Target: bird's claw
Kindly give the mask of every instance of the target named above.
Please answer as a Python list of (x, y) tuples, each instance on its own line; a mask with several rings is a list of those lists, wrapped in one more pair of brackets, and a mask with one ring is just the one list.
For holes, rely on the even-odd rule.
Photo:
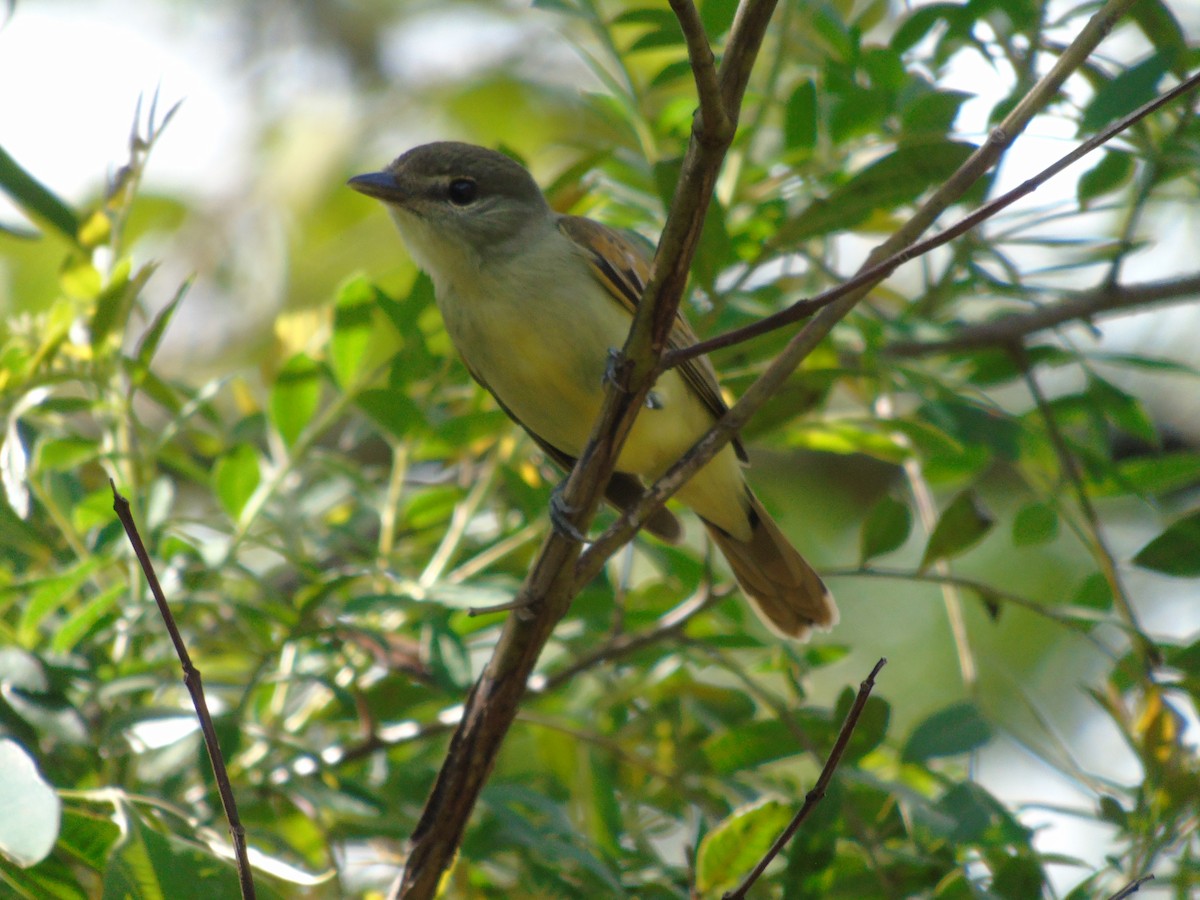
[(613, 347), (607, 348), (607, 360), (602, 380), (602, 384), (606, 387), (611, 386), (619, 388), (620, 384), (617, 375), (617, 368), (622, 359), (621, 351)]
[[(620, 350), (610, 347), (607, 351), (607, 361), (602, 381), (605, 387), (611, 386), (622, 390), (622, 385), (617, 376), (617, 368), (623, 358)], [(651, 390), (646, 396), (644, 404), (647, 409), (658, 410), (664, 408), (660, 396)]]
[(563, 500), (562, 495), (566, 482), (562, 481), (552, 492), (549, 505), (549, 516), (552, 526), (558, 533), (571, 540), (583, 544), (588, 542), (587, 537), (574, 524), (570, 517), (577, 511)]

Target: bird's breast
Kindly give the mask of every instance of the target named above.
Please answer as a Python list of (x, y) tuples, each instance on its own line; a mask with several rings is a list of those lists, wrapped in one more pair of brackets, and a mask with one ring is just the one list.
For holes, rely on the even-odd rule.
[(439, 292), (439, 303), (449, 335), (468, 366), (523, 425), (568, 454), (578, 455), (602, 402), (604, 373), (610, 348), (622, 346), (631, 319), (584, 270), (576, 274), (556, 273), (557, 277), (542, 278), (532, 274), (473, 279), (469, 288), (457, 284)]
[[(569, 456), (579, 456), (601, 409), (605, 389), (604, 378), (611, 350), (623, 346), (632, 320), (630, 314), (593, 276), (584, 260), (571, 256), (571, 264), (531, 266), (517, 272), (501, 269), (497, 274), (474, 277), (457, 284), (438, 284), (438, 301), (449, 334), (469, 368), (525, 428)], [(676, 369), (663, 373), (654, 387), (655, 403), (640, 413), (618, 459), (617, 469), (655, 478), (692, 446), (713, 422), (712, 414)], [(735, 461), (729, 468), (741, 484)]]

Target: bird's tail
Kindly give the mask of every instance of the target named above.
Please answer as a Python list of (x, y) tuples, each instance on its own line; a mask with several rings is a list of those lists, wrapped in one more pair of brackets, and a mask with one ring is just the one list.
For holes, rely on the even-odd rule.
[(838, 622), (839, 614), (832, 596), (818, 575), (786, 538), (758, 500), (747, 490), (751, 531), (748, 541), (739, 540), (713, 523), (705, 521), (708, 531), (728, 562), (743, 591), (764, 623), (776, 633), (789, 639), (807, 640), (813, 627), (826, 631)]

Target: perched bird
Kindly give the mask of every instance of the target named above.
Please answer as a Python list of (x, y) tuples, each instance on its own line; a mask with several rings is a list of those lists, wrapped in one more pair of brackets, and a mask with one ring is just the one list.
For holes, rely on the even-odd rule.
[[(447, 330), (471, 374), (558, 464), (569, 470), (582, 450), (601, 407), (610, 350), (623, 345), (649, 273), (649, 254), (640, 239), (585, 218), (555, 214), (527, 169), (500, 153), (461, 142), (435, 142), (405, 152), (383, 170), (350, 178), (349, 186), (384, 203), (415, 262), (430, 275)], [(792, 546), (746, 484), (741, 469), (745, 450), (737, 442), (727, 446), (677, 492), (678, 499), (698, 513), (763, 622), (783, 636), (804, 640), (813, 627), (828, 629), (839, 619), (835, 603), (817, 574)], [(686, 452), (726, 409), (711, 362), (700, 357), (660, 375), (622, 450), (605, 497), (624, 509), (638, 497), (644, 479), (655, 479)], [(646, 528), (667, 541), (679, 538), (679, 523), (664, 509)], [(674, 348), (697, 342), (693, 332), (680, 316), (669, 338)]]

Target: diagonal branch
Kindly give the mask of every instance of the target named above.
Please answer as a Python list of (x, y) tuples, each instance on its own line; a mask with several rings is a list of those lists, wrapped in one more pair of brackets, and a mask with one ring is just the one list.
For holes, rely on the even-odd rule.
[(769, 864), (786, 846), (804, 821), (825, 795), (874, 686), (876, 677), (887, 662), (886, 658), (881, 658), (862, 682), (833, 747), (814, 786), (806, 795), (803, 805), (767, 852), (735, 890), (724, 894), (722, 900), (741, 900), (766, 869)]
[(887, 356), (908, 358), (968, 351), (991, 347), (1009, 346), (1030, 335), (1073, 321), (1087, 321), (1097, 316), (1116, 314), (1200, 296), (1200, 273), (1179, 278), (1133, 285), (1107, 284), (1093, 290), (1076, 294), (1062, 301), (1024, 313), (1010, 314), (994, 320), (964, 327), (951, 337), (937, 341), (905, 341), (892, 343), (884, 351)]

